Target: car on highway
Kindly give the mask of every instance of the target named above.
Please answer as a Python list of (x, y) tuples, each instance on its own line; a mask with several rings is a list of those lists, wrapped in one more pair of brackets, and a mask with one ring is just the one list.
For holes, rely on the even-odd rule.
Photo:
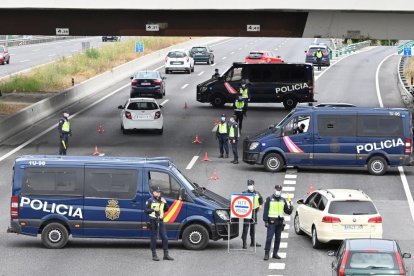
[(299, 235), (306, 234), (310, 236), (313, 248), (321, 248), (324, 243), (352, 238), (382, 238), (383, 229), (382, 224), (382, 218), (371, 199), (362, 190), (344, 189), (323, 189), (312, 192), (306, 199), (301, 199), (296, 202), (298, 204), (294, 219), (294, 227), (295, 233)]
[(283, 63), (284, 61), (281, 57), (270, 51), (251, 51), (247, 57), (245, 58), (245, 62), (248, 63)]
[(168, 74), (171, 72), (178, 71), (185, 72), (189, 74), (194, 71), (194, 58), (190, 56), (190, 52), (187, 50), (181, 49), (176, 49), (169, 51), (165, 59), (165, 73)]
[(54, 249), (62, 248), (67, 244), (70, 235), (75, 238), (145, 239), (150, 240), (151, 232), (148, 227), (149, 217), (145, 212), (147, 200), (152, 197), (152, 191), (159, 187), (163, 196), (170, 207), (164, 218), (168, 239), (173, 240), (181, 240), (185, 248), (192, 250), (202, 250), (209, 244), (210, 240), (231, 239), (238, 237), (239, 228), (237, 223), (233, 224), (230, 230), (227, 223), (230, 219), (230, 201), (223, 197), (195, 183), (184, 176), (168, 157), (116, 157), (27, 155), (17, 158), (14, 165), (10, 211), (10, 226), (7, 232), (37, 237), (40, 233), (43, 246)]
[(221, 107), (228, 103), (233, 103), (238, 96), (242, 83), (246, 83), (249, 90), (250, 98), (250, 103), (282, 103), (286, 109), (292, 109), (300, 102), (315, 102), (314, 97), (314, 81), (313, 66), (309, 64), (277, 63), (250, 64), (248, 63), (233, 63), (233, 65), (217, 78), (213, 77), (206, 81), (197, 85), (196, 92), (196, 98), (198, 102), (211, 104), (215, 107)]
[(124, 105), (119, 105), (117, 108), (121, 110), (120, 114), (121, 122), (121, 131), (126, 134), (133, 130), (156, 130), (158, 134), (163, 134), (163, 116), (161, 110), (162, 106), (157, 103), (155, 99), (149, 98), (129, 98)]
[(121, 40), (121, 37), (119, 36), (102, 36), (102, 42), (112, 41), (113, 42), (117, 42)]
[(323, 55), (322, 58), (321, 62), (322, 66), (330, 66), (330, 53), (332, 50), (325, 44), (318, 44), (314, 45), (310, 45), (307, 51), (305, 51), (306, 56), (305, 61), (307, 63), (317, 64), (317, 59), (315, 55), (318, 49), (321, 49)]
[(0, 45), (0, 64), (5, 65), (5, 64), (9, 64), (10, 62), (10, 55), (6, 46)]
[(396, 240), (376, 239), (345, 239), (337, 251), (329, 251), (327, 255), (335, 257), (331, 265), (333, 276), (358, 275), (379, 275), (383, 276), (388, 275), (411, 275), (410, 269), (405, 264), (404, 259), (412, 258), (410, 253), (402, 253), (399, 245)]
[(165, 80), (166, 78), (162, 76), (160, 72), (156, 71), (138, 71), (135, 75), (131, 77), (131, 83), (130, 98), (141, 97), (147, 96), (149, 97), (162, 98), (166, 95), (165, 86)]
[(193, 46), (190, 51), (190, 55), (194, 60), (195, 63), (201, 62), (205, 62), (208, 64), (214, 64), (214, 59), (215, 59), (213, 51), (209, 46)]
[(413, 136), (412, 131), (411, 112), (404, 108), (374, 108), (350, 106), (342, 104), (337, 105), (323, 104), (319, 106), (298, 106), (281, 121), (276, 126), (272, 125), (267, 129), (245, 139), (243, 146), (243, 159), (244, 163), (263, 165), (268, 172), (278, 172), (286, 166), (305, 167), (346, 167), (365, 168), (373, 175), (384, 175), (390, 167), (411, 166), (410, 159), (412, 155), (412, 147)]

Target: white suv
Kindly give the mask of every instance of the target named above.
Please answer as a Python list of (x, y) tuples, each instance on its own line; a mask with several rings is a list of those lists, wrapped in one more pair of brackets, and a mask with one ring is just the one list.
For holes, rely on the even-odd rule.
[(118, 109), (121, 109), (120, 118), (121, 116), (121, 129), (124, 134), (127, 134), (129, 130), (148, 129), (152, 129), (156, 130), (159, 134), (163, 134), (163, 117), (161, 111), (162, 106), (157, 103), (155, 99), (149, 98), (129, 98), (123, 106), (122, 105), (118, 106)]
[(350, 189), (325, 189), (315, 191), (305, 200), (298, 200), (298, 205), (294, 220), (294, 227), (296, 234), (301, 235), (305, 233), (312, 237), (312, 246), (319, 249), (324, 243), (352, 238), (382, 238), (382, 218), (372, 201), (363, 191)]
[(188, 73), (189, 74), (194, 71), (194, 60), (190, 55), (189, 51), (187, 50), (180, 49), (177, 49), (169, 51), (165, 59), (165, 73), (167, 74), (173, 71), (183, 71)]

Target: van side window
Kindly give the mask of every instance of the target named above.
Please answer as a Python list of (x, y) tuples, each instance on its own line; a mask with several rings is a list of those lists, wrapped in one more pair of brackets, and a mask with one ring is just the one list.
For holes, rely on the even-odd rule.
[(350, 115), (343, 115), (339, 116), (333, 115), (318, 115), (318, 131), (320, 136), (349, 137), (356, 136), (356, 116)]
[(242, 78), (242, 74), (243, 68), (233, 68), (232, 70), (228, 72), (226, 77), (226, 81), (240, 81)]
[(149, 183), (151, 192), (154, 188), (159, 187), (161, 191), (161, 196), (168, 198), (174, 199), (178, 199), (180, 191), (180, 186), (173, 177), (171, 177), (168, 173), (156, 171), (149, 171), (148, 174)]
[(283, 134), (284, 136), (291, 135), (302, 134), (307, 132), (309, 128), (310, 119), (310, 115), (302, 115), (294, 117), (284, 126), (283, 130)]
[(358, 136), (363, 137), (369, 137), (373, 136), (378, 137), (404, 137), (403, 121), (401, 117), (393, 116), (386, 116), (364, 115), (358, 115)]
[(83, 168), (27, 168), (24, 172), (22, 187), (22, 195), (52, 195), (79, 196), (83, 196)]
[(319, 203), (318, 208), (319, 210), (324, 211), (328, 202), (327, 198), (323, 196), (321, 196), (321, 199)]
[(136, 197), (138, 181), (138, 170), (122, 169), (103, 169), (87, 168), (85, 172), (85, 177), (86, 181), (85, 186), (85, 197), (109, 198), (120, 199), (132, 199)]
[(273, 81), (272, 72), (269, 68), (261, 67), (263, 68), (257, 67), (252, 67), (250, 73), (250, 81), (253, 82), (271, 82)]

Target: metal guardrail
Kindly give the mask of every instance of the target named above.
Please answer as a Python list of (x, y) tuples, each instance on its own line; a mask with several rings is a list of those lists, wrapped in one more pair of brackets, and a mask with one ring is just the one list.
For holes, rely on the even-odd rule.
[(6, 45), (9, 47), (19, 46), (36, 44), (50, 42), (62, 40), (67, 40), (71, 39), (82, 38), (82, 36), (38, 36), (28, 39), (24, 38), (12, 39), (4, 40), (0, 40), (0, 45)]
[(367, 40), (362, 42), (351, 44), (347, 46), (342, 47), (336, 50), (335, 49), (335, 54), (334, 54), (336, 58), (339, 57), (353, 53), (362, 48), (367, 47), (371, 45), (371, 40)]
[(412, 41), (409, 41), (403, 44), (398, 46), (398, 54), (402, 54), (404, 52), (404, 48), (410, 48), (414, 47), (414, 40), (410, 40)]

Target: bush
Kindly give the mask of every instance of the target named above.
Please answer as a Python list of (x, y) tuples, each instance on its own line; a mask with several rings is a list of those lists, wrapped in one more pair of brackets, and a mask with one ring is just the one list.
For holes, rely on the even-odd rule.
[(97, 49), (92, 48), (87, 50), (86, 51), (85, 53), (88, 58), (93, 59), (98, 59), (100, 54), (99, 53)]

